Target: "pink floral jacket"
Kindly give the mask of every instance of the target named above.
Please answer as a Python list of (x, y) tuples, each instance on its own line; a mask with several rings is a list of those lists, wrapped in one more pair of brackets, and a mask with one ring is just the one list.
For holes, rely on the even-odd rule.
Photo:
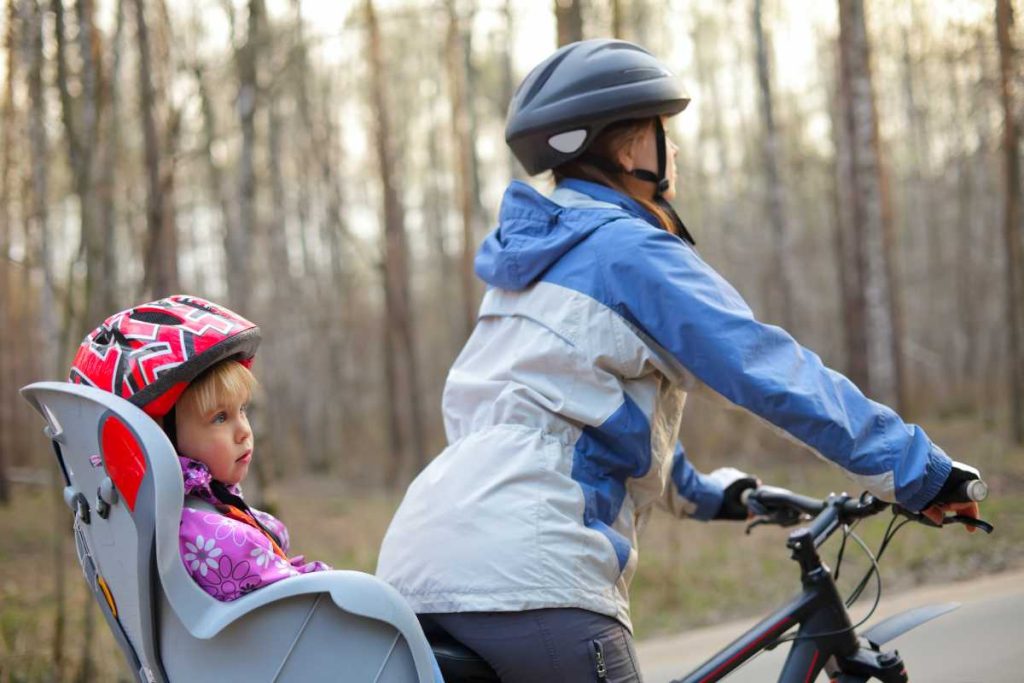
[[(252, 515), (281, 542), (279, 546), (255, 526), (238, 520), (214, 495), (211, 489), (212, 475), (205, 465), (189, 458), (179, 456), (186, 496), (193, 496), (218, 507), (219, 512), (183, 507), (179, 533), (180, 554), (188, 572), (201, 588), (218, 600), (230, 601), (259, 588), (291, 576), (330, 569), (328, 565), (318, 561), (306, 562), (302, 556), (286, 557), (290, 543), (287, 529), (284, 524), (270, 514), (251, 508)], [(241, 497), (239, 487), (230, 487), (232, 493)]]

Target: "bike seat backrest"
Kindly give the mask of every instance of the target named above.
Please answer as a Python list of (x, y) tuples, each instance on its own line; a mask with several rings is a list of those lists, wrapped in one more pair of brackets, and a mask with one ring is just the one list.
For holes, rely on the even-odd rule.
[(42, 381), (21, 391), (43, 416), (66, 482), (65, 499), (73, 509), (76, 546), (85, 576), (138, 681), (149, 683), (172, 680), (262, 680), (269, 677), (277, 681), (333, 680), (416, 681), (427, 683), (439, 680), (429, 646), (411, 609), (394, 589), (371, 575), (344, 571), (316, 572), (273, 583), (231, 602), (218, 602), (191, 579), (180, 557), (178, 532), (184, 497), (182, 474), (173, 448), (158, 424), (136, 406), (110, 393), (82, 385)]
[(180, 471), (175, 458), (149, 458), (149, 452), (171, 447), (161, 429), (138, 408), (110, 393), (70, 384), (43, 383), (24, 389), (25, 396), (47, 420), (47, 434), (52, 440), (65, 482), (64, 498), (73, 511), (76, 548), (85, 576), (110, 627), (135, 671), (159, 671), (153, 601), (157, 567), (157, 540), (160, 535), (176, 537), (183, 493)]

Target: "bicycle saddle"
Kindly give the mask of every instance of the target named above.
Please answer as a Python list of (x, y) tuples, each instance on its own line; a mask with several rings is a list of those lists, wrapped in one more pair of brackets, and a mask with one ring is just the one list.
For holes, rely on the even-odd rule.
[(444, 678), (447, 683), (500, 683), (500, 679), (488, 663), (475, 652), (458, 641), (431, 619), (422, 615), (418, 615), (425, 634)]

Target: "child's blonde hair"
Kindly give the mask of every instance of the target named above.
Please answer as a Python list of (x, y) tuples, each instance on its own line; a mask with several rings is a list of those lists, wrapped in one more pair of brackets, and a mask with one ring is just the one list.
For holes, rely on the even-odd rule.
[(188, 411), (201, 416), (213, 411), (221, 401), (248, 401), (258, 386), (257, 380), (247, 368), (235, 360), (229, 359), (216, 364), (202, 373), (192, 381), (178, 400), (176, 407), (179, 411)]

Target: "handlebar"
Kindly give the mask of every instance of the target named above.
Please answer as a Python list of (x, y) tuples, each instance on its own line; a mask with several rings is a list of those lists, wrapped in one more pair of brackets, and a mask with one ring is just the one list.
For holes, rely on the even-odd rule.
[[(913, 512), (881, 500), (866, 492), (859, 497), (853, 497), (846, 494), (833, 494), (824, 500), (801, 495), (780, 487), (763, 486), (743, 491), (741, 499), (756, 519), (747, 530), (761, 524), (773, 524), (781, 526), (792, 526), (813, 517), (810, 528), (817, 546), (824, 542), (838, 526), (876, 514), (890, 507), (898, 514), (931, 526), (937, 526), (920, 512)], [(980, 479), (967, 482), (961, 485), (959, 492), (965, 500), (982, 501), (988, 496), (988, 486)], [(958, 523), (979, 528), (989, 534), (993, 530), (992, 526), (983, 520), (957, 515), (945, 517), (943, 524)]]

